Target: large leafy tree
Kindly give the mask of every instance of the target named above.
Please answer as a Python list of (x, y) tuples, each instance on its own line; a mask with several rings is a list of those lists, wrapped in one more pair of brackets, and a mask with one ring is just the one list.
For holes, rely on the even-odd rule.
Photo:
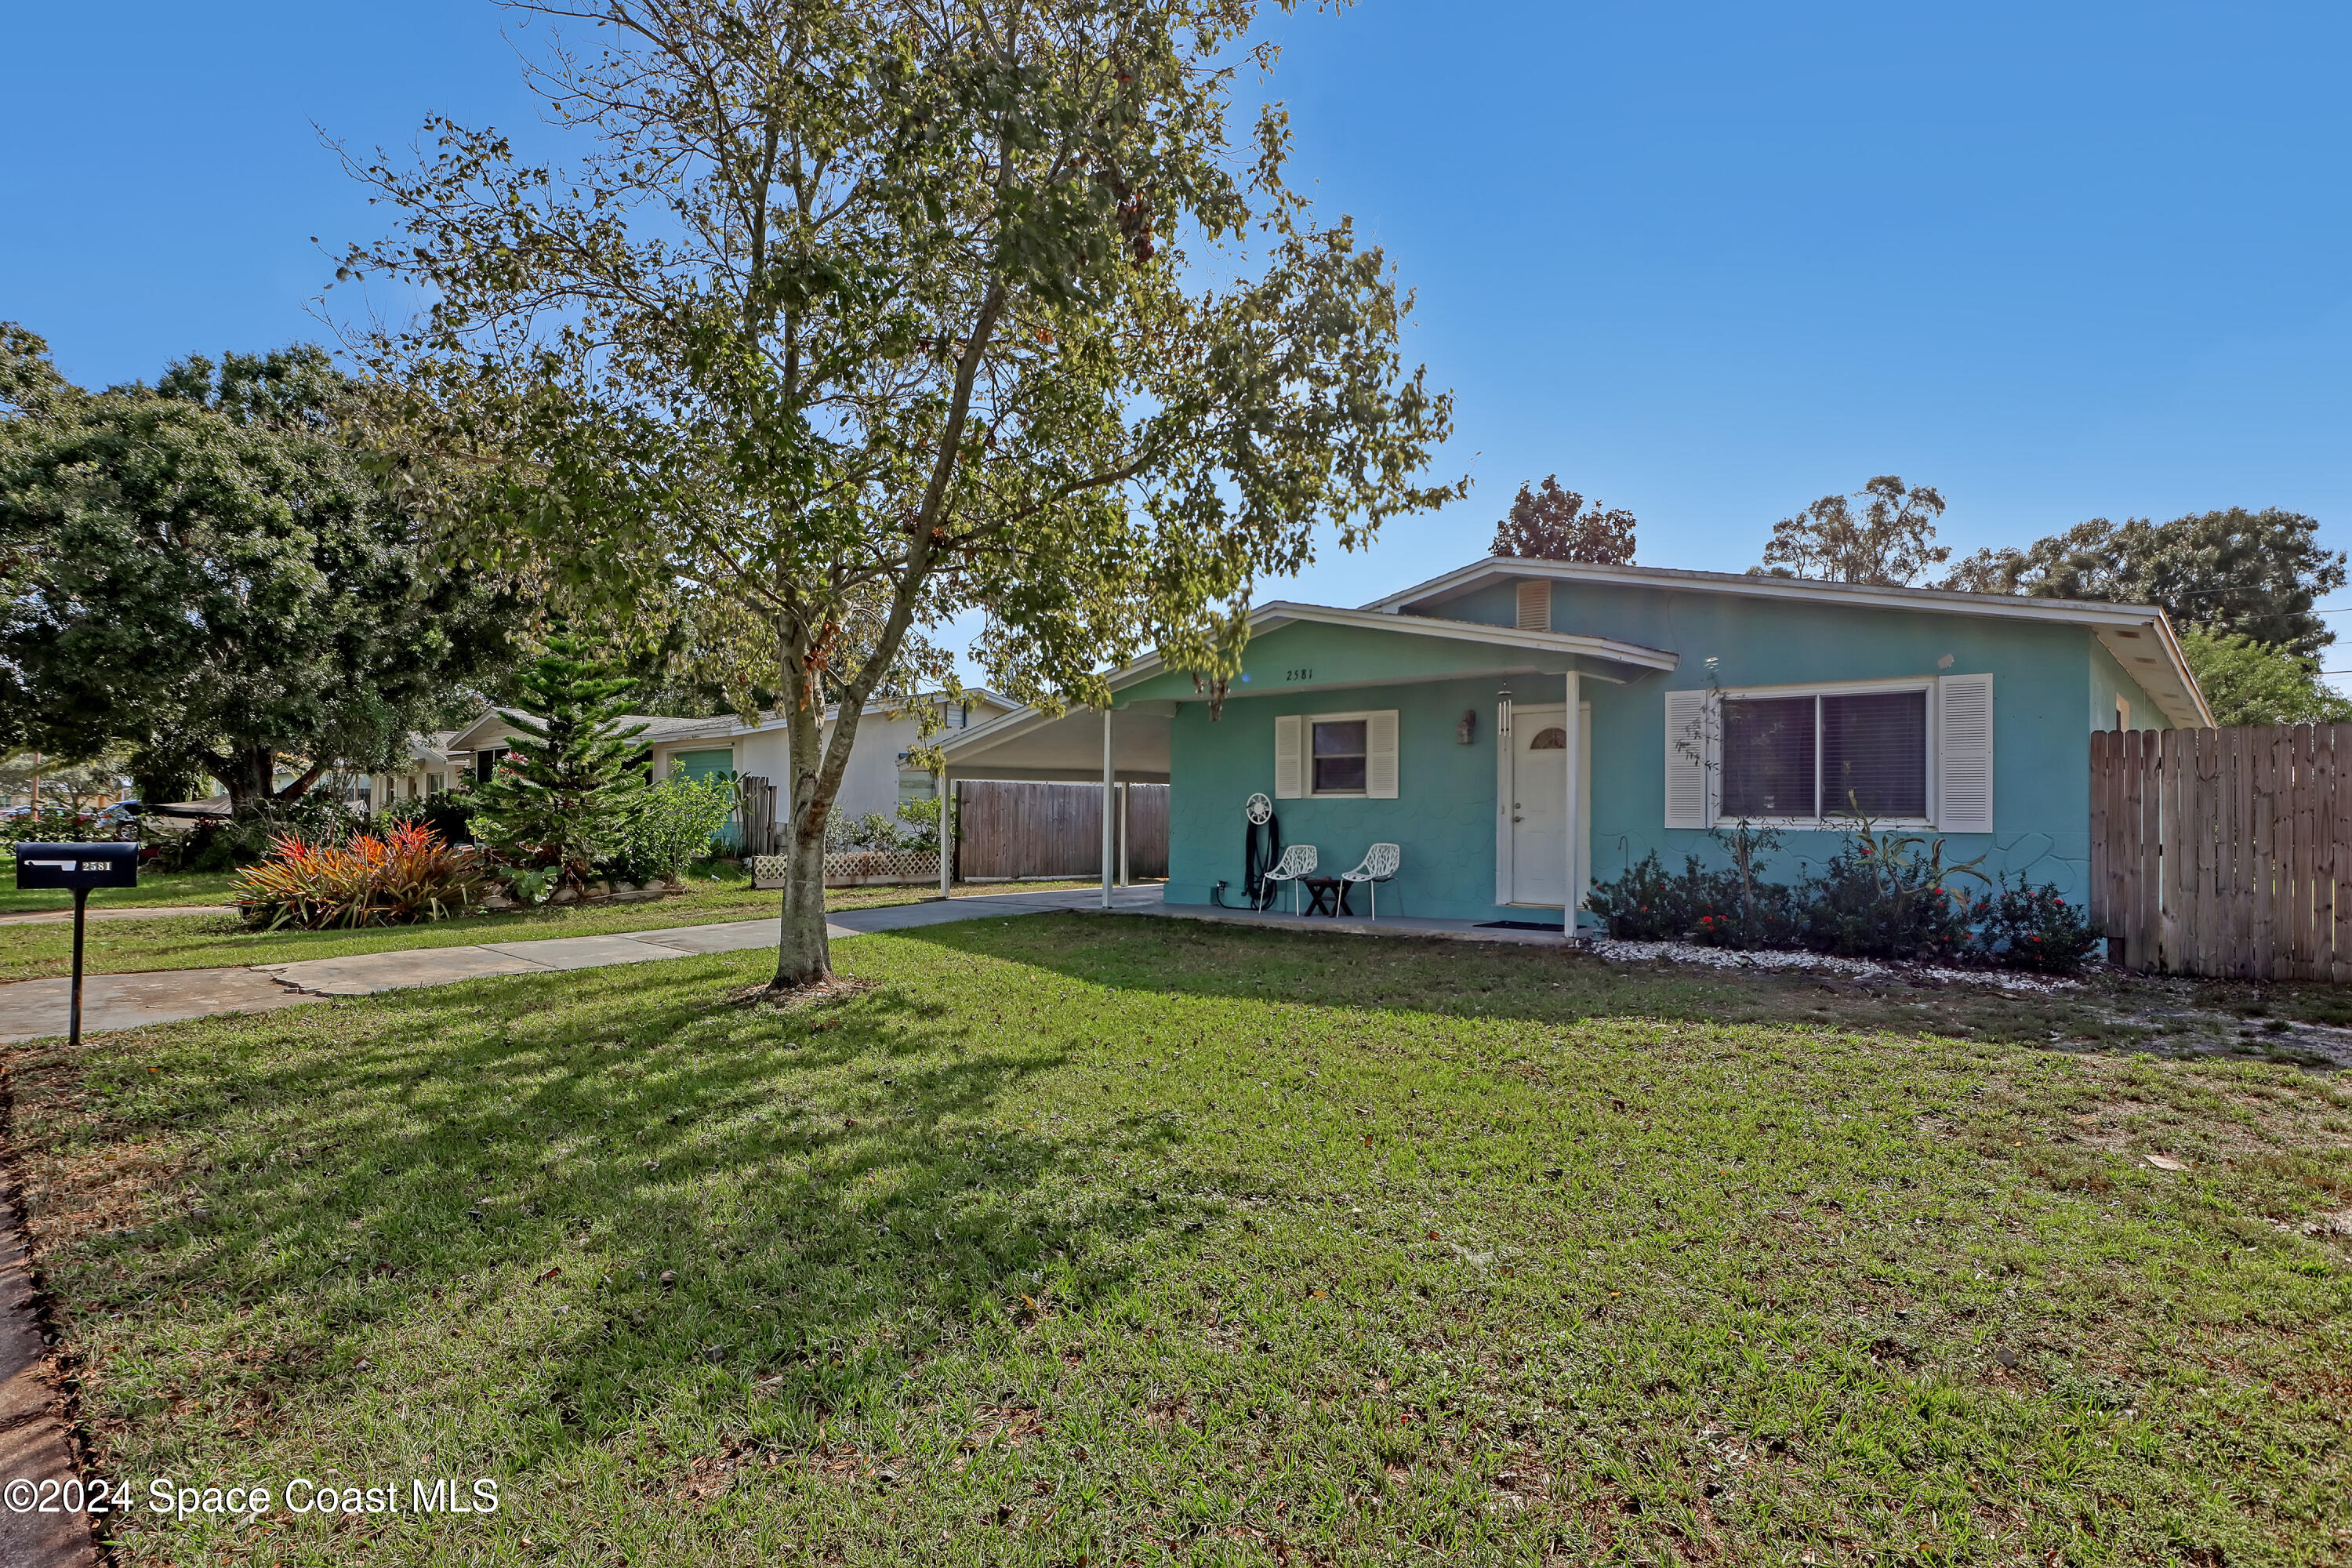
[[(451, 681), (475, 674), (503, 649), (502, 605), (468, 573), (424, 570), (415, 526), (339, 435), (349, 387), (318, 348), (175, 363), (158, 382), (89, 393), (64, 382), (34, 333), (0, 327), (0, 563), (9, 591), (0, 608), (0, 721), (18, 742), (56, 756), (88, 758), (127, 747), (142, 790), (169, 791), (209, 772), (236, 804), (298, 798), (330, 766), (387, 763)], [(274, 782), (281, 762), (300, 769), (289, 785)]]
[(433, 473), (465, 465), (478, 479), (441, 494), (458, 551), (478, 560), (524, 544), (618, 590), (677, 584), (742, 607), (741, 641), (772, 655), (778, 704), (790, 718), (792, 831), (776, 983), (800, 985), (829, 975), (822, 904), (823, 832), (868, 699), (920, 679), (926, 628), (967, 611), (985, 621), (973, 650), (999, 686), (1045, 703), (1104, 700), (1103, 666), (1151, 647), (1213, 686), (1235, 668), (1253, 583), (1310, 561), (1321, 524), (1353, 548), (1391, 515), (1461, 494), (1417, 479), (1449, 425), (1449, 402), (1401, 365), (1397, 339), (1408, 300), (1346, 221), (1323, 226), (1286, 180), (1286, 118), (1270, 106), (1233, 142), (1234, 83), (1272, 63), (1244, 0), (586, 0), (511, 7), (552, 26), (532, 72), (567, 144), (562, 166), (530, 164), (494, 132), (436, 121), (422, 163), (353, 163), (405, 219), (396, 237), (353, 252), (347, 269), (421, 284), (433, 302), (414, 330), (373, 339), (374, 362), (417, 396), (391, 414)]
[(1612, 565), (1630, 564), (1634, 557), (1637, 521), (1630, 511), (1587, 502), (1580, 493), (1560, 487), (1556, 476), (1547, 476), (1539, 489), (1522, 484), (1506, 518), (1498, 525), (1491, 554)]
[(1939, 492), (1927, 486), (1907, 486), (1898, 476), (1874, 476), (1853, 495), (1826, 495), (1776, 525), (1760, 563), (1750, 574), (1801, 577), (1865, 585), (1895, 586), (1910, 584), (1930, 567), (1948, 560), (1950, 548), (1937, 545), (1936, 521), (1947, 506)]
[(2211, 633), (2189, 628), (2179, 636), (2184, 656), (2221, 726), (2352, 722), (2352, 700), (2325, 685), (2313, 663), (2282, 648), (2238, 633)]
[(2347, 583), (2347, 557), (2319, 545), (2317, 519), (2284, 510), (2231, 508), (2182, 516), (2160, 524), (2135, 517), (2119, 524), (2095, 518), (2019, 549), (1982, 550), (1958, 563), (1946, 585), (1972, 591), (2157, 605), (2181, 626), (2241, 636), (2291, 656), (2315, 670), (2315, 656), (2333, 637), (2315, 606)]

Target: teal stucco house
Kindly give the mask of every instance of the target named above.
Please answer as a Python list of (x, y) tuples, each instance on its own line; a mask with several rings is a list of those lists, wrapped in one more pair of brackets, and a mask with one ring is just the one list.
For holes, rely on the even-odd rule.
[(1164, 781), (1171, 785), (1169, 905), (1241, 901), (1248, 796), (1271, 797), (1284, 843), (1316, 845), (1325, 875), (1352, 868), (1374, 841), (1400, 845), (1402, 868), (1380, 892), (1380, 912), (1476, 922), (1553, 919), (1654, 849), (1674, 868), (1686, 852), (1719, 858), (1710, 828), (1743, 818), (1780, 829), (1780, 878), (1834, 853), (1850, 811), (1949, 839), (1951, 855), (2084, 893), (2089, 866), (2088, 734), (2097, 729), (2209, 726), (2212, 720), (2162, 611), (2148, 607), (1493, 557), (1355, 609), (1277, 602), (1255, 610), (1244, 671), (1214, 706), (1189, 677), (1146, 659), (1114, 675), (1111, 712), (1018, 710), (953, 738), (945, 749), (949, 777)]

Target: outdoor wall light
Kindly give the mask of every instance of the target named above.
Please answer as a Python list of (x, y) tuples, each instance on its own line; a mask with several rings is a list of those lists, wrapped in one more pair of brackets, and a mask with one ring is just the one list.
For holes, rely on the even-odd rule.
[(1475, 709), (1465, 709), (1457, 726), (1457, 744), (1467, 746), (1474, 743), (1477, 724), (1477, 713)]

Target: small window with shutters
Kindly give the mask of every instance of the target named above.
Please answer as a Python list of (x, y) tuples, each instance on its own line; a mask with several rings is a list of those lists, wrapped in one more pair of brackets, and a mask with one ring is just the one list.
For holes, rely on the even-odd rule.
[(1393, 799), (1398, 794), (1397, 712), (1391, 710), (1349, 713), (1280, 716), (1276, 720), (1276, 795), (1278, 799), (1304, 796)]

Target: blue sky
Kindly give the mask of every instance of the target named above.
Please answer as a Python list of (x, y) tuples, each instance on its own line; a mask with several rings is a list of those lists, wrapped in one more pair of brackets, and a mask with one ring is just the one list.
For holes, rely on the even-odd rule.
[[(1300, 175), (1386, 249), (1420, 300), (1408, 349), (1460, 398), (1448, 468), (1476, 481), (1467, 503), (1392, 526), (1368, 555), (1327, 557), (1282, 595), (1352, 605), (1481, 554), (1517, 484), (1546, 474), (1640, 516), (1642, 562), (1729, 570), (1753, 563), (1775, 518), (1883, 471), (1944, 489), (1948, 543), (2021, 542), (2084, 518), (2275, 504), (2317, 514), (2339, 548), (2352, 542), (2352, 99), (2339, 85), (2352, 46), (2352, 7), (2309, 5), (1434, 5), (1369, 0), (1348, 12), (1276, 18), (1286, 52), (1270, 89), (1291, 106)], [(312, 128), (365, 145), (406, 142), (427, 111), (522, 128), (533, 118), (497, 11), (475, 0), (393, 5), (11, 7), (0, 20), (11, 85), (0, 106), (0, 307), (51, 339), (64, 371), (87, 384), (152, 375), (169, 357), (318, 335), (308, 304), (333, 270), (324, 249), (382, 226)]]

